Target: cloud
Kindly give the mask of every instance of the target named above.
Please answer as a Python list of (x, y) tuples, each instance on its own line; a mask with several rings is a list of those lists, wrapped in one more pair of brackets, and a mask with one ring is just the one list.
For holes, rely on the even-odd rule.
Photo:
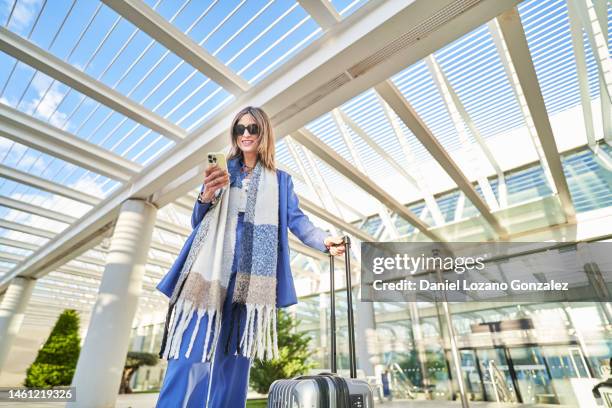
[(53, 81), (54, 80), (50, 77), (44, 74), (39, 71), (37, 71), (32, 79), (32, 86), (38, 93), (42, 93), (43, 92), (50, 86)]
[(36, 101), (37, 105), (40, 101), (37, 111), (38, 115), (49, 121), (53, 125), (60, 128), (65, 122), (67, 118), (66, 114), (58, 110), (57, 107), (64, 97), (64, 93), (58, 90), (56, 84), (55, 84), (52, 89), (48, 91), (42, 100), (38, 99)]
[(10, 106), (14, 106), (14, 103), (11, 103), (11, 101), (5, 97), (3, 96), (1, 97), (0, 98), (0, 103)]
[(32, 81), (32, 86), (37, 92), (37, 97), (33, 100), (27, 103), (25, 109), (26, 113), (48, 121), (53, 125), (60, 128), (66, 121), (67, 115), (56, 108), (63, 100), (65, 93), (60, 90), (61, 84), (44, 75), (37, 72)]
[(82, 177), (75, 183), (68, 186), (74, 189), (100, 198), (104, 198), (106, 194), (101, 187), (100, 181), (96, 182), (92, 174), (87, 174), (86, 176)]
[[(28, 28), (34, 19), (40, 7), (41, 0), (20, 0), (17, 4), (14, 10), (10, 23), (10, 28), (16, 31), (20, 31), (26, 28)], [(10, 1), (7, 6), (12, 7), (12, 3)]]
[[(12, 141), (8, 139), (0, 137), (0, 157), (4, 158), (3, 163), (16, 167), (22, 170), (26, 170), (35, 173), (42, 172), (46, 167), (45, 157), (39, 158), (34, 154), (32, 150), (26, 156), (26, 151), (27, 147), (18, 143)], [(35, 168), (30, 168), (33, 164)]]

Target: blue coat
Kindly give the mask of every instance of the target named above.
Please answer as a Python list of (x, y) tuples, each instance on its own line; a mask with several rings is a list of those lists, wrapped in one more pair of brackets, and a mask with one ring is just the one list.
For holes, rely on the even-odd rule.
[[(279, 241), (277, 271), (277, 308), (286, 307), (297, 303), (297, 298), (290, 266), (288, 231), (289, 230), (306, 245), (323, 252), (327, 252), (324, 242), (325, 237), (330, 236), (328, 232), (316, 227), (300, 209), (298, 199), (295, 193), (291, 176), (282, 170), (276, 170), (279, 188)], [(190, 249), (199, 225), (211, 204), (201, 204), (196, 198), (191, 221), (193, 231), (187, 239), (177, 258), (169, 271), (155, 287), (170, 298)], [(228, 168), (230, 175), (230, 185), (233, 185), (239, 174), (242, 163), (241, 159), (233, 159), (228, 161)]]

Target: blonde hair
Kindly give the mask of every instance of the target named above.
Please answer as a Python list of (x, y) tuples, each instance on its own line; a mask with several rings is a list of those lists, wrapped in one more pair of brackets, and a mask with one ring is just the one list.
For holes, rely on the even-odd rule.
[(240, 120), (244, 115), (249, 114), (254, 118), (259, 128), (259, 142), (257, 154), (258, 158), (267, 169), (275, 170), (275, 139), (272, 126), (268, 115), (260, 108), (251, 106), (247, 106), (238, 112), (232, 121), (230, 129), (231, 149), (227, 159), (242, 157), (242, 152), (238, 146), (237, 140), (239, 136), (234, 134), (234, 129)]

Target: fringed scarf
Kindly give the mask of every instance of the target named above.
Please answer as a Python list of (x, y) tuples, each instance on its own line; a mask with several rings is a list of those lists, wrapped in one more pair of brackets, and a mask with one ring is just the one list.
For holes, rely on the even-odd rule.
[[(263, 360), (278, 357), (276, 322), (276, 281), (278, 238), (278, 183), (276, 173), (266, 168), (258, 161), (252, 173), (246, 200), (238, 268), (232, 299), (232, 311), (230, 330), (225, 349), (227, 354), (231, 340), (237, 342), (236, 354)], [(236, 203), (231, 201), (238, 199), (238, 194), (230, 194), (226, 188), (221, 195), (217, 204), (209, 209), (201, 222), (171, 297), (160, 354), (163, 359), (178, 358), (184, 333), (195, 314), (197, 320), (185, 356), (189, 357), (202, 320), (206, 315), (207, 319), (202, 361), (210, 361), (217, 348), (221, 330), (223, 306), (226, 298), (234, 255), (236, 222), (238, 215)], [(241, 316), (245, 311), (246, 321), (243, 334), (239, 337)], [(232, 186), (231, 191), (239, 188)]]

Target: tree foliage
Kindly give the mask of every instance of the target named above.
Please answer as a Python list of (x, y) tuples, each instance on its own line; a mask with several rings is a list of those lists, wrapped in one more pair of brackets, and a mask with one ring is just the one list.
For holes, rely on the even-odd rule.
[(67, 309), (60, 315), (45, 344), (41, 347), (35, 360), (26, 372), (26, 378), (23, 385), (27, 387), (35, 387), (48, 388), (56, 386), (65, 386), (70, 385), (75, 371), (80, 351), (79, 321), (79, 317), (76, 311), (72, 309)]
[(278, 379), (291, 378), (304, 373), (313, 366), (308, 360), (310, 354), (309, 349), (310, 338), (307, 334), (296, 331), (295, 329), (299, 323), (283, 310), (279, 310), (277, 318), (277, 337), (280, 357), (276, 359), (263, 361), (259, 360), (254, 360), (250, 373), (250, 383), (254, 390), (262, 394), (266, 394), (272, 382)]
[(132, 393), (132, 390), (129, 384), (131, 378), (138, 368), (142, 366), (154, 366), (159, 362), (159, 358), (156, 354), (143, 352), (134, 352), (130, 351), (127, 355), (126, 363), (123, 370), (119, 393), (121, 394), (126, 393)]

